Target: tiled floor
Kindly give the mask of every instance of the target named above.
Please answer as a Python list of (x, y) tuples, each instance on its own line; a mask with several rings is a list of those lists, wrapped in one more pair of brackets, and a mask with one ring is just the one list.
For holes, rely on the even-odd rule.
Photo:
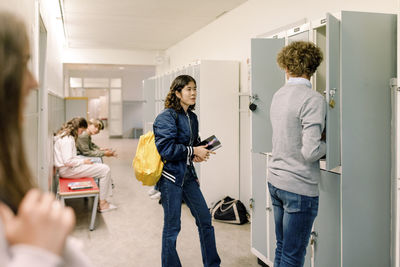
[[(134, 154), (136, 150), (137, 140), (133, 139), (108, 139), (106, 130), (93, 138), (94, 142), (100, 146), (111, 147), (115, 148), (119, 154), (117, 158), (106, 158), (105, 161), (111, 168), (115, 186), (112, 202), (118, 206), (117, 210), (102, 214), (98, 213), (96, 220), (96, 229), (92, 232), (88, 230), (90, 219), (91, 200), (85, 203), (82, 199), (67, 200), (67, 205), (73, 206), (77, 214), (77, 227), (73, 234), (84, 242), (86, 252), (96, 266), (115, 267), (135, 266), (140, 267), (154, 267), (161, 266), (161, 239), (163, 220), (163, 211), (161, 205), (147, 196), (148, 187), (144, 187), (135, 179), (131, 165)], [(257, 259), (250, 251), (250, 224), (241, 225), (233, 225), (214, 222), (218, 250), (222, 261), (221, 266), (237, 267), (258, 266)], [(177, 248), (183, 266), (202, 267), (202, 262), (197, 228), (188, 208), (183, 204), (182, 209), (182, 228), (178, 238)]]

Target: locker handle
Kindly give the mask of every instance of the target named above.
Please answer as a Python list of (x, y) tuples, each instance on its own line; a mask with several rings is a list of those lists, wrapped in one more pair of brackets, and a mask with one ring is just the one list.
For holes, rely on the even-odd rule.
[[(337, 88), (333, 88), (329, 90), (329, 93), (330, 97), (334, 97), (335, 93), (336, 95)], [(328, 92), (325, 90), (322, 92), (325, 94)]]
[(311, 236), (310, 240), (310, 244), (313, 245), (315, 244), (318, 236), (318, 233), (314, 231), (312, 231), (310, 235)]
[(333, 97), (335, 96), (336, 92), (337, 89), (335, 88), (333, 88), (329, 90), (330, 97), (334, 98)]
[(329, 101), (329, 105), (331, 109), (332, 107), (332, 110), (335, 106), (335, 102), (334, 97), (336, 93), (336, 88), (333, 88), (329, 90), (330, 99)]
[(257, 96), (259, 95), (255, 94), (249, 97), (250, 98), (249, 101), (250, 101), (249, 108), (251, 111), (255, 111), (257, 108), (257, 104), (253, 103), (260, 98)]

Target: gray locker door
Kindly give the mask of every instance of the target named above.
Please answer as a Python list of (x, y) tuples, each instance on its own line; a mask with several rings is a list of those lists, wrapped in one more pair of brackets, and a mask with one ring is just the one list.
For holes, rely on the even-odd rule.
[(390, 266), (390, 244), (391, 236), (390, 232), (391, 204), (390, 196), (391, 176), (391, 105), (389, 79), (396, 76), (396, 15), (354, 12), (342, 12), (341, 30), (342, 94), (342, 208), (343, 266)]
[(318, 215), (314, 223), (314, 230), (317, 234), (315, 245), (314, 266), (319, 267), (336, 267), (340, 266), (340, 250), (341, 246), (340, 239), (340, 181), (340, 175), (325, 171), (321, 171), (321, 180), (319, 186), (320, 195), (319, 198), (319, 208)]
[[(340, 138), (340, 59), (340, 22), (328, 12), (327, 17), (327, 27), (326, 36), (327, 40), (326, 65), (327, 78), (326, 83), (326, 99), (328, 104), (327, 108), (326, 129), (326, 141), (327, 145), (326, 164), (326, 169), (330, 170), (340, 165), (341, 152), (340, 147), (341, 142)], [(330, 101), (334, 101), (335, 104), (333, 108), (329, 106)]]
[(254, 102), (257, 106), (256, 110), (252, 112), (252, 152), (272, 152), (272, 128), (270, 123), (269, 112), (271, 102), (274, 94), (278, 89), (284, 85), (285, 81), (284, 71), (280, 70), (276, 62), (276, 55), (285, 44), (285, 39), (251, 39), (251, 70), (252, 96), (257, 95), (258, 99)]
[[(267, 236), (267, 221), (266, 198), (268, 193), (267, 189), (266, 176), (267, 175), (266, 170), (267, 169), (266, 162), (266, 155), (258, 153), (252, 153), (252, 191), (253, 207), (251, 211), (252, 212), (251, 216), (252, 220), (251, 227), (251, 247), (256, 250), (268, 259), (268, 248), (267, 243), (269, 239), (273, 239), (273, 243), (275, 243), (275, 234), (273, 231), (273, 238)], [(271, 262), (273, 262), (274, 254), (272, 254)], [(268, 213), (273, 216), (272, 212)], [(272, 205), (269, 207), (272, 208)]]
[(145, 102), (144, 103), (143, 108), (144, 114), (143, 112), (144, 122), (144, 126), (145, 130), (149, 130), (151, 129), (146, 129), (146, 124), (150, 122), (153, 122), (155, 118), (155, 93), (156, 79), (154, 78), (149, 78), (151, 79), (144, 80), (143, 83), (143, 94)]

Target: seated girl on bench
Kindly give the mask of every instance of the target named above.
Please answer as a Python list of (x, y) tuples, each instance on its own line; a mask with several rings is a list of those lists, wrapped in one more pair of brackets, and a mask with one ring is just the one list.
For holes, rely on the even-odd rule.
[(67, 178), (78, 178), (91, 177), (99, 179), (100, 194), (99, 209), (100, 212), (105, 212), (115, 209), (117, 208), (106, 200), (112, 195), (112, 191), (110, 173), (110, 169), (106, 164), (98, 163), (93, 164), (93, 162), (89, 159), (83, 159), (77, 156), (77, 152), (75, 143), (78, 136), (80, 134), (87, 129), (87, 121), (83, 118), (73, 118), (62, 126), (55, 137), (54, 152), (54, 163), (57, 168), (59, 168), (60, 177)]

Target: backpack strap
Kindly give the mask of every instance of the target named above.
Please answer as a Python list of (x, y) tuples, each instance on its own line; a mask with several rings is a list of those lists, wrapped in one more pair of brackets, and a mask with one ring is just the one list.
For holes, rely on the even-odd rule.
[[(178, 120), (178, 115), (176, 111), (174, 109), (170, 108), (168, 110), (171, 115), (175, 118), (175, 122), (177, 126)], [(166, 163), (166, 159), (165, 161), (161, 156), (161, 160), (165, 163), (164, 164)]]

